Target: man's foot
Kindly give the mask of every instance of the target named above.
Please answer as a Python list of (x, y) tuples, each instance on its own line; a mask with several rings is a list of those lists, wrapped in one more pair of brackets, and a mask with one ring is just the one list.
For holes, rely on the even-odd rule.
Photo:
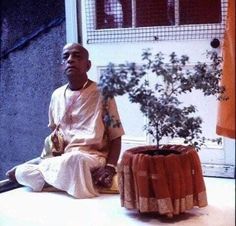
[(17, 182), (15, 175), (16, 167), (13, 167), (13, 168), (9, 170), (6, 172), (6, 176), (8, 177), (10, 181), (15, 182)]
[(61, 190), (54, 187), (46, 182), (45, 182), (44, 186), (42, 190), (42, 191), (46, 192), (50, 192), (61, 191)]

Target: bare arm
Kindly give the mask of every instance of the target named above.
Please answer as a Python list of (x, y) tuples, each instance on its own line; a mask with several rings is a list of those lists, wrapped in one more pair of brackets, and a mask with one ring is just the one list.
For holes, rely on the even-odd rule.
[(110, 150), (107, 160), (107, 164), (111, 164), (116, 166), (117, 164), (118, 159), (119, 159), (121, 148), (121, 137), (119, 137), (115, 139), (110, 142)]
[(112, 165), (116, 166), (120, 155), (121, 147), (121, 137), (120, 137), (110, 141), (110, 150), (105, 167), (101, 167), (92, 172), (92, 175), (94, 184), (105, 187), (111, 187), (112, 183), (113, 177), (116, 173), (116, 170)]

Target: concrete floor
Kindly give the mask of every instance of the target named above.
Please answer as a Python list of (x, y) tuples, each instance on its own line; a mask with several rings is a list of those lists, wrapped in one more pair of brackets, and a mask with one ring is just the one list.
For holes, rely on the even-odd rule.
[(0, 194), (0, 226), (50, 226), (54, 225), (61, 226), (140, 226), (157, 225), (196, 226), (235, 226), (235, 179), (209, 178), (205, 177), (209, 205), (204, 208), (195, 208), (172, 219), (167, 219), (166, 217), (153, 214), (145, 214), (141, 215), (135, 211), (130, 211), (120, 206), (120, 202), (119, 195), (102, 195), (98, 198), (78, 200), (60, 192), (47, 192), (35, 193), (26, 188), (20, 188), (5, 192)]

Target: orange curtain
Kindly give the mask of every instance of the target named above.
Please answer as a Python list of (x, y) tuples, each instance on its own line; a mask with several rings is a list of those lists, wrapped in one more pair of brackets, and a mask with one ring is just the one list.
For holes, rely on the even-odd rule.
[(223, 136), (230, 138), (235, 138), (235, 85), (236, 87), (235, 80), (235, 0), (228, 0), (228, 10), (226, 26), (226, 30), (224, 39), (223, 50), (223, 70), (222, 85), (224, 85), (226, 89), (226, 93), (230, 100), (220, 102), (218, 107), (218, 111), (216, 131), (217, 134)]

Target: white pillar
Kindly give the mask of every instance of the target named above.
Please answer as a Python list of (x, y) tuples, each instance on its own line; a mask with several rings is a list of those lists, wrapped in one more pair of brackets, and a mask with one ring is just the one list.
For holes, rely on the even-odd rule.
[(66, 26), (66, 41), (67, 43), (78, 42), (78, 20), (77, 16), (78, 4), (77, 0), (65, 0), (65, 4)]

